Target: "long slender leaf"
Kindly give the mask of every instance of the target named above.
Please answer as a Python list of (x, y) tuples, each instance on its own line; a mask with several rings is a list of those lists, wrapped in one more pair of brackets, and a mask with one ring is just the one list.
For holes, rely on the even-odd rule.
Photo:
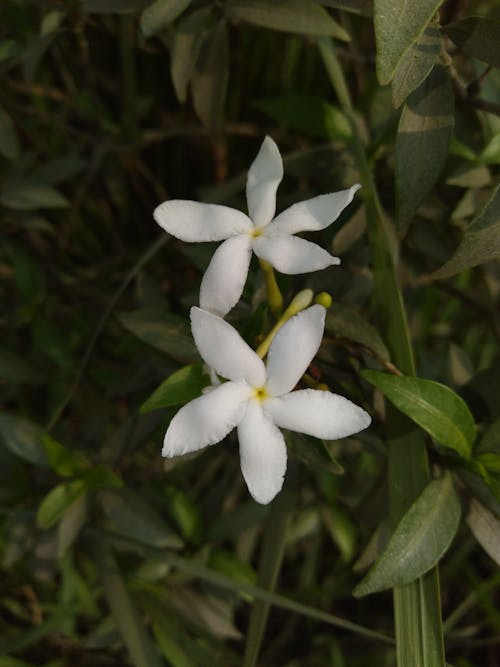
[(460, 505), (450, 474), (445, 474), (441, 479), (430, 482), (408, 511), (402, 518), (378, 560), (362, 581), (355, 588), (354, 595), (359, 597), (389, 588), (410, 583), (429, 571), (439, 560), (449, 547), (458, 527), (461, 513)]
[(383, 392), (386, 397), (402, 412), (413, 420), (441, 444), (454, 450), (461, 456), (466, 459), (470, 458), (471, 449), (476, 436), (474, 420), (466, 404), (461, 397), (448, 387), (439, 383), (421, 378), (396, 376), (371, 370), (367, 370), (362, 373), (365, 378)]

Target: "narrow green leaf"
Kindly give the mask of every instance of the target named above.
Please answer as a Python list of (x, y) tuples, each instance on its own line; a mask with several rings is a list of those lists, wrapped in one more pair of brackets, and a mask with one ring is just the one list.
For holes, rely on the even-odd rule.
[(13, 453), (20, 458), (39, 466), (47, 466), (47, 458), (41, 437), (42, 435), (42, 429), (38, 426), (26, 420), (9, 415), (0, 413), (0, 441)]
[[(284, 554), (286, 535), (292, 510), (296, 502), (296, 494), (285, 489), (274, 499), (266, 519), (264, 537), (258, 572), (257, 583), (260, 587), (268, 591), (274, 591)], [(266, 601), (257, 598), (253, 603), (246, 635), (245, 652), (242, 667), (254, 667), (257, 663), (271, 604)]]
[(472, 498), (470, 502), (469, 512), (467, 516), (467, 523), (471, 531), (476, 539), (490, 557), (495, 561), (497, 565), (500, 565), (500, 519), (498, 518), (478, 501)]
[(500, 186), (497, 186), (492, 196), (483, 209), (468, 227), (462, 240), (454, 254), (442, 267), (432, 274), (431, 278), (439, 279), (449, 277), (466, 269), (500, 257)]
[(182, 542), (178, 536), (173, 533), (172, 529), (167, 523), (147, 501), (127, 487), (124, 491), (112, 490), (105, 490), (100, 495), (103, 511), (109, 519), (113, 530), (130, 537), (139, 542), (158, 547), (178, 548), (182, 546)]
[(142, 340), (182, 363), (188, 363), (199, 360), (199, 356), (192, 340), (188, 324), (185, 319), (162, 310), (148, 309), (140, 309), (135, 311), (119, 314), (118, 318), (122, 325)]
[(336, 22), (324, 8), (312, 0), (279, 0), (271, 3), (266, 0), (231, 0), (226, 6), (226, 12), (229, 18), (235, 20), (241, 20), (257, 26), (275, 30), (301, 34), (320, 36), (330, 36), (345, 41), (350, 41), (350, 37), (343, 27)]
[(374, 352), (381, 361), (390, 361), (389, 351), (376, 329), (361, 315), (351, 307), (335, 302), (327, 313), (325, 326), (326, 330), (336, 335), (356, 343)]
[(289, 432), (286, 437), (287, 446), (290, 453), (308, 466), (320, 470), (327, 471), (334, 475), (342, 475), (345, 471), (338, 462), (331, 454), (324, 440), (312, 437), (304, 434)]
[(383, 85), (388, 84), (392, 79), (401, 60), (407, 51), (416, 41), (424, 31), (427, 25), (438, 10), (442, 0), (419, 0), (419, 2), (408, 2), (404, 0), (375, 0), (374, 20), (377, 51), (377, 74), (379, 82)]
[(87, 517), (87, 494), (85, 493), (78, 497), (76, 501), (71, 504), (64, 513), (58, 527), (58, 557), (62, 559), (69, 547), (73, 544), (84, 525)]
[(351, 129), (348, 121), (341, 110), (319, 98), (305, 95), (287, 94), (282, 96), (268, 99), (257, 100), (253, 105), (284, 126), (298, 130), (310, 136), (331, 139), (348, 139), (351, 135)]
[(412, 582), (426, 573), (438, 562), (448, 548), (458, 528), (461, 512), (460, 503), (454, 487), (451, 475), (447, 473), (441, 479), (431, 481), (400, 521), (379, 559), (360, 583), (355, 588), (353, 594), (358, 597)]
[(156, 0), (144, 10), (141, 15), (140, 22), (141, 31), (145, 37), (149, 37), (160, 31), (173, 21), (191, 4), (191, 0)]
[(419, 87), (409, 97), (401, 115), (396, 141), (396, 192), (399, 233), (404, 236), (420, 204), (433, 188), (445, 164), (454, 123), (454, 98), (448, 71), (442, 66), (436, 66)]
[(100, 565), (99, 572), (102, 578), (105, 593), (113, 618), (122, 638), (124, 644), (129, 652), (131, 660), (135, 667), (162, 667), (162, 663), (157, 653), (138, 610), (130, 597), (116, 562), (110, 550), (101, 546), (97, 554), (98, 560)]
[(195, 69), (203, 39), (203, 35), (211, 16), (211, 7), (203, 7), (179, 21), (173, 34), (170, 49), (170, 72), (178, 100), (183, 104), (187, 98), (187, 89)]
[(124, 483), (122, 479), (108, 468), (101, 465), (97, 465), (88, 470), (83, 473), (83, 477), (87, 490), (98, 490), (102, 488), (112, 487), (113, 488), (121, 488)]
[(199, 396), (203, 388), (210, 385), (210, 379), (203, 368), (203, 364), (199, 363), (181, 368), (170, 375), (150, 396), (142, 405), (140, 409), (141, 413), (147, 413), (157, 409), (182, 404), (187, 402)]
[(220, 20), (205, 36), (202, 44), (197, 62), (191, 81), (191, 88), (194, 108), (205, 127), (212, 132), (219, 131), (223, 120), (229, 72), (229, 41), (226, 20)]
[(57, 190), (53, 187), (45, 183), (28, 178), (24, 179), (6, 181), (0, 195), (0, 203), (7, 208), (15, 210), (35, 210), (41, 208), (67, 208), (70, 204), (68, 200)]
[(274, 593), (259, 586), (255, 586), (241, 581), (236, 581), (202, 565), (198, 562), (192, 559), (181, 558), (170, 552), (165, 555), (165, 560), (182, 571), (222, 588), (236, 593), (240, 591), (270, 604), (291, 612), (297, 613), (316, 620), (353, 632), (362, 636), (370, 637), (391, 644), (392, 639), (375, 631), (370, 628), (366, 628), (350, 621), (296, 601), (279, 594)]
[(443, 27), (443, 32), (450, 37), (452, 41), (464, 51), (468, 55), (488, 63), (496, 67), (500, 67), (500, 21), (491, 16), (487, 17), (473, 16), (447, 25)]
[(50, 467), (58, 474), (63, 477), (72, 477), (82, 472), (91, 466), (82, 456), (71, 451), (47, 434), (43, 434), (41, 438)]
[(8, 160), (14, 160), (18, 158), (20, 151), (20, 147), (16, 131), (13, 123), (9, 115), (0, 107), (0, 155), (1, 155)]
[(441, 35), (438, 21), (431, 21), (420, 36), (403, 55), (396, 68), (392, 82), (393, 105), (398, 108), (405, 100), (426, 78), (434, 66), (442, 47)]
[(74, 503), (86, 492), (86, 486), (85, 481), (81, 479), (77, 479), (70, 482), (64, 482), (54, 487), (45, 497), (42, 501), (38, 509), (37, 516), (37, 523), (40, 528), (44, 529), (48, 529), (57, 523), (68, 509)]
[(153, 631), (158, 646), (163, 655), (173, 667), (193, 667), (193, 663), (188, 655), (178, 643), (176, 629), (169, 628), (168, 623), (168, 619), (164, 619), (167, 621), (153, 625)]
[(448, 387), (436, 382), (416, 377), (391, 375), (372, 370), (366, 370), (362, 372), (363, 377), (377, 387), (398, 409), (409, 417), (428, 433), (440, 444), (454, 450), (465, 459), (469, 459), (476, 434), (474, 420), (467, 405), (461, 397)]

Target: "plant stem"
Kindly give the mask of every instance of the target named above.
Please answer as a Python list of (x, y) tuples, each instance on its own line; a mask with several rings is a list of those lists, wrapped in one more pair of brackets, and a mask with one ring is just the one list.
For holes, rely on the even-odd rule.
[[(371, 170), (359, 132), (348, 88), (331, 39), (326, 37), (318, 39), (319, 50), (342, 109), (349, 121), (352, 133), (352, 146), (358, 162), (365, 201), (374, 267), (374, 300), (379, 320), (384, 328), (393, 361), (404, 374), (415, 375), (415, 367), (403, 299), (397, 278), (398, 242), (382, 209)], [(409, 584), (394, 589), (395, 622), (398, 663), (399, 667), (445, 667), (438, 575), (435, 568), (423, 577)], [(387, 412), (389, 456), (389, 497), (391, 521), (394, 527), (429, 481), (429, 472), (424, 437), (407, 418), (388, 406)]]
[(281, 315), (283, 304), (283, 298), (275, 277), (274, 268), (266, 261), (259, 258), (259, 263), (264, 276), (264, 278), (266, 285), (268, 303), (272, 313), (277, 319)]

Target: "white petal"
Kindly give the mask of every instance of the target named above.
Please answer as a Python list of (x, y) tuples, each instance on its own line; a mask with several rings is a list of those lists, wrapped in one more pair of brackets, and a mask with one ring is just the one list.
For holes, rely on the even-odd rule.
[(220, 441), (240, 422), (245, 413), (247, 404), (252, 391), (245, 383), (228, 382), (193, 400), (179, 410), (170, 423), (165, 436), (162, 455), (166, 457), (170, 457), (192, 452)]
[(265, 369), (264, 364), (258, 355), (249, 346), (232, 326), (219, 317), (194, 306), (191, 310), (191, 323), (192, 333), (197, 347), (204, 361), (220, 375), (230, 380), (243, 380), (255, 387), (262, 387), (265, 382)]
[(250, 493), (257, 502), (264, 504), (268, 504), (282, 488), (284, 477), (286, 471), (287, 453), (284, 438), (269, 416), (263, 411), (260, 403), (252, 399), (248, 404), (246, 413), (238, 427), (238, 435), (240, 450), (241, 469)]
[(238, 234), (248, 233), (252, 231), (253, 227), (251, 220), (242, 212), (228, 207), (185, 200), (169, 200), (159, 205), (153, 212), (154, 218), (159, 225), (175, 237), (188, 242), (199, 242), (224, 240)]
[(253, 240), (253, 249), (259, 257), (267, 261), (275, 268), (282, 273), (289, 274), (305, 273), (326, 268), (331, 265), (340, 264), (340, 259), (331, 255), (318, 245), (297, 237), (286, 235), (269, 235), (265, 233)]
[(227, 240), (221, 244), (214, 254), (201, 282), (200, 293), (200, 307), (222, 317), (226, 315), (238, 301), (242, 293), (248, 272), (252, 251), (252, 244), (251, 237), (246, 234), (236, 236)]
[(357, 184), (348, 189), (334, 193), (322, 195), (313, 198), (293, 205), (284, 211), (273, 220), (272, 225), (269, 229), (269, 233), (286, 234), (292, 234), (303, 231), (315, 231), (323, 229), (336, 220), (344, 209), (352, 200), (355, 193), (361, 186)]
[(326, 310), (322, 305), (314, 305), (293, 317), (280, 328), (273, 340), (268, 353), (266, 389), (271, 396), (280, 396), (291, 391), (305, 372), (321, 343), (323, 333)]
[(346, 437), (367, 428), (372, 421), (367, 412), (344, 397), (331, 392), (309, 389), (292, 392), (279, 398), (273, 398), (266, 401), (265, 406), (278, 426), (291, 430), (330, 440)]
[(267, 225), (273, 218), (276, 206), (276, 191), (283, 177), (283, 166), (279, 149), (273, 140), (267, 136), (264, 140), (257, 156), (250, 167), (247, 178), (246, 192), (249, 214), (255, 225), (261, 227)]

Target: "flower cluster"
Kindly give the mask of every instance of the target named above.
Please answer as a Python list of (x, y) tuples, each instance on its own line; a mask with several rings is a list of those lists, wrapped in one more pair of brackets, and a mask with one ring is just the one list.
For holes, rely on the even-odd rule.
[(155, 208), (154, 218), (167, 232), (184, 241), (224, 241), (215, 252), (201, 282), (200, 307), (191, 308), (191, 329), (200, 355), (210, 368), (227, 381), (217, 385), (179, 410), (167, 429), (162, 454), (169, 457), (195, 451), (220, 441), (237, 426), (242, 471), (250, 493), (258, 503), (269, 503), (282, 488), (287, 458), (285, 441), (279, 427), (326, 439), (342, 438), (366, 428), (371, 419), (364, 410), (343, 397), (323, 390), (293, 390), (311, 362), (321, 343), (326, 310), (319, 304), (302, 310), (289, 319), (277, 330), (270, 345), (266, 365), (262, 359), (223, 318), (240, 299), (248, 272), (252, 252), (281, 272), (292, 274), (315, 271), (341, 262), (319, 246), (295, 236), (297, 232), (320, 230), (331, 224), (351, 201), (359, 186), (335, 193), (323, 195), (296, 204), (275, 217), (277, 187), (283, 178), (283, 165), (278, 148), (270, 137), (266, 137), (256, 158), (249, 169), (246, 189), (249, 217), (237, 210), (223, 206), (172, 199)]

